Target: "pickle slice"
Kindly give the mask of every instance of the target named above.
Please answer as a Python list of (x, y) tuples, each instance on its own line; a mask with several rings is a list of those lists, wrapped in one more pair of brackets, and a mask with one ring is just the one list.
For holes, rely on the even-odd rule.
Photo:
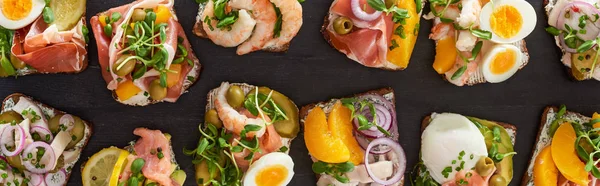
[(85, 13), (86, 7), (86, 0), (51, 0), (49, 6), (54, 14), (55, 21), (51, 24), (56, 24), (59, 31), (63, 31), (70, 30), (75, 27)]
[[(271, 98), (272, 98), (276, 104), (280, 106), (282, 110), (287, 114), (288, 120), (277, 121), (273, 124), (276, 130), (280, 136), (288, 138), (292, 138), (296, 137), (299, 130), (299, 112), (297, 107), (289, 98), (282, 94), (274, 90)], [(259, 90), (260, 93), (268, 95), (271, 89), (264, 87), (260, 87)]]
[(585, 80), (591, 78), (591, 69), (593, 65), (594, 60), (595, 60), (596, 51), (595, 49), (591, 49), (582, 53), (575, 53), (571, 55), (571, 71), (574, 78), (578, 80)]

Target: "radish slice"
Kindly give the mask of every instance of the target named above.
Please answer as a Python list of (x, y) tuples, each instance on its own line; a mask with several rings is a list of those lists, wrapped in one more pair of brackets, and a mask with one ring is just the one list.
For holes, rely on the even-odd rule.
[(66, 172), (64, 169), (61, 169), (61, 170), (55, 173), (50, 173), (46, 174), (44, 179), (47, 186), (62, 186), (66, 184), (67, 179)]
[(380, 17), (382, 13), (381, 11), (376, 11), (372, 13), (368, 13), (363, 10), (359, 1), (360, 0), (351, 0), (351, 8), (353, 13), (357, 18), (362, 20), (365, 21), (372, 21)]
[[(365, 153), (366, 153), (364, 161), (365, 167), (369, 176), (370, 176), (373, 181), (379, 184), (384, 185), (391, 185), (401, 181), (402, 178), (406, 169), (406, 158), (405, 153), (401, 145), (389, 138), (379, 138), (372, 141), (368, 146)], [(398, 160), (394, 165), (394, 167), (396, 170), (392, 177), (387, 180), (380, 179), (374, 175), (369, 165), (369, 158), (368, 154), (372, 149), (382, 145), (384, 145), (391, 148), (394, 153), (396, 153)]]
[(39, 126), (34, 126), (36, 127), (32, 127), (30, 132), (33, 134), (38, 134), (40, 138), (40, 140), (48, 143), (52, 141), (53, 140), (53, 136), (50, 130), (47, 129)]
[[(0, 135), (0, 149), (2, 153), (6, 156), (15, 156), (22, 152), (26, 144), (25, 145), (26, 139), (26, 134), (24, 130), (21, 126), (17, 125), (12, 125), (4, 128), (4, 129)], [(7, 146), (15, 147), (12, 151), (7, 148)]]
[(38, 141), (32, 143), (25, 149), (21, 155), (22, 163), (27, 170), (33, 173), (40, 174), (46, 173), (55, 168), (57, 160), (54, 150), (49, 144), (42, 142)]

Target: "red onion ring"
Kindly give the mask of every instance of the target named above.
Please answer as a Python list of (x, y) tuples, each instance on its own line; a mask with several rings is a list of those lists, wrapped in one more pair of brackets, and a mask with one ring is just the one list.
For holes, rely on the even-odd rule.
[(365, 21), (372, 21), (380, 17), (382, 13), (381, 11), (376, 11), (370, 14), (364, 11), (360, 6), (359, 0), (351, 0), (350, 5), (351, 3), (351, 8), (353, 13), (357, 18), (362, 20)]
[(67, 179), (66, 172), (64, 169), (61, 169), (61, 170), (55, 173), (50, 173), (46, 174), (44, 179), (47, 186), (62, 186), (66, 184)]
[[(372, 139), (370, 139), (366, 137), (359, 135), (355, 130), (354, 135), (356, 140), (363, 150), (366, 150)], [(378, 148), (371, 150), (370, 154), (381, 155), (381, 154), (385, 154), (391, 151), (391, 148), (387, 147), (389, 148)]]
[[(21, 155), (21, 159), (30, 159), (27, 161), (22, 161), (22, 163), (27, 170), (33, 173), (41, 174), (46, 173), (53, 169), (55, 164), (57, 160), (55, 155), (54, 150), (49, 144), (43, 142), (37, 141), (38, 142), (34, 142), (27, 146)], [(46, 150), (44, 154), (41, 158), (40, 162), (46, 162), (48, 163), (44, 164), (44, 168), (39, 167), (39, 168), (32, 164), (31, 159), (36, 158), (38, 150), (38, 146)], [(33, 158), (28, 158), (27, 156), (31, 153)]]
[(66, 129), (66, 131), (70, 131), (74, 126), (75, 121), (72, 115), (68, 114), (65, 114), (59, 119), (59, 123), (65, 125)]
[[(378, 125), (384, 129), (384, 130), (389, 131), (392, 125), (392, 119), (390, 111), (380, 104), (374, 103), (374, 106), (377, 118), (376, 119), (377, 125)], [(360, 125), (359, 120), (355, 118), (353, 121), (354, 126), (359, 133), (370, 138), (376, 138), (383, 137), (385, 134), (378, 130), (375, 126), (370, 128), (367, 130), (358, 130), (358, 129)], [(366, 117), (369, 121), (373, 121), (373, 117), (368, 107), (363, 110), (358, 112)]]
[[(579, 15), (584, 14), (590, 17), (595, 17), (592, 15), (596, 14), (600, 15), (600, 10), (597, 9), (592, 5), (588, 3), (579, 1), (574, 1), (564, 6), (559, 15), (556, 25), (558, 29), (562, 30), (566, 30), (565, 25), (566, 24), (573, 28), (578, 28), (579, 20)], [(600, 33), (600, 24), (597, 20), (595, 24), (588, 24), (583, 28), (587, 31), (585, 34), (577, 33), (577, 36), (584, 40), (592, 40), (596, 38)], [(565, 42), (563, 34), (559, 35), (560, 42), (566, 52), (573, 53), (577, 53), (577, 49), (568, 47)], [(575, 15), (570, 15), (570, 19), (574, 19), (572, 21), (568, 21), (565, 15), (567, 11)], [(595, 26), (596, 28), (596, 32), (588, 27)], [(576, 8), (581, 12), (572, 11), (568, 11), (575, 8)]]
[(383, 97), (383, 96), (375, 94), (369, 94), (365, 95), (358, 97), (362, 99), (372, 100), (379, 104), (383, 105), (384, 107), (388, 109), (392, 117), (392, 127), (397, 127), (397, 122), (395, 106), (388, 100)]
[[(53, 138), (53, 136), (50, 130), (47, 129), (42, 127), (43, 126), (34, 126), (36, 127), (32, 127), (30, 131), (31, 134), (37, 133), (41, 137), (42, 141), (44, 141), (48, 143), (52, 142)], [(49, 140), (46, 140), (46, 136), (49, 136)]]
[[(369, 176), (370, 176), (373, 181), (379, 184), (384, 185), (391, 185), (401, 181), (402, 178), (406, 169), (406, 156), (402, 146), (398, 143), (389, 138), (379, 138), (372, 141), (368, 146), (366, 150), (366, 154), (364, 160), (365, 167)], [(374, 176), (373, 172), (370, 167), (369, 162), (368, 154), (372, 148), (381, 145), (386, 145), (392, 149), (396, 153), (398, 157), (398, 163), (393, 165), (396, 169), (396, 171), (390, 179), (386, 180), (382, 180)]]
[(44, 181), (44, 176), (40, 174), (30, 174), (29, 176), (30, 178), (30, 182), (28, 182), (34, 186), (37, 186), (41, 185)]
[[(2, 153), (6, 156), (13, 156), (17, 155), (21, 152), (22, 152), (25, 146), (26, 136), (26, 134), (24, 130), (21, 126), (17, 125), (11, 125), (6, 127), (5, 127), (1, 134), (0, 135), (0, 149)], [(6, 148), (6, 144), (14, 143), (15, 147), (14, 151), (10, 151)], [(19, 134), (20, 138), (18, 141), (15, 141), (14, 131), (17, 134)]]

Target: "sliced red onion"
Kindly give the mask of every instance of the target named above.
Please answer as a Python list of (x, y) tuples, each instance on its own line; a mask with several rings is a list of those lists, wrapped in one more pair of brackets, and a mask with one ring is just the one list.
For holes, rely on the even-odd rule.
[(63, 169), (61, 169), (61, 170), (55, 173), (49, 173), (45, 175), (45, 179), (44, 179), (47, 186), (62, 186), (66, 184), (67, 180), (66, 171)]
[[(0, 149), (2, 153), (6, 156), (13, 156), (17, 155), (21, 152), (22, 152), (26, 144), (25, 145), (26, 139), (26, 134), (24, 130), (21, 126), (17, 125), (12, 125), (4, 128), (4, 129), (0, 135)], [(15, 150), (11, 151), (7, 149), (7, 145), (14, 145), (14, 149)], [(18, 141), (14, 141), (16, 137), (18, 137)]]
[(67, 126), (66, 131), (72, 131), (70, 130), (74, 127), (74, 123), (75, 121), (72, 115), (68, 114), (65, 114), (59, 119), (59, 123), (65, 126), (66, 128)]
[[(36, 127), (32, 127), (30, 133), (31, 131), (31, 134), (37, 133), (43, 141), (48, 142), (46, 143), (52, 142), (53, 138), (53, 136), (50, 130), (47, 129), (40, 126), (34, 126)], [(49, 136), (48, 138), (46, 137)]]
[[(375, 110), (376, 118), (377, 125), (378, 125), (387, 131), (391, 128), (392, 124), (393, 123), (391, 114), (389, 110), (382, 105), (375, 103), (374, 104), (373, 103)], [(370, 138), (376, 138), (383, 137), (385, 134), (380, 131), (374, 126), (370, 128), (367, 130), (358, 130), (358, 129), (360, 125), (358, 119), (355, 118), (353, 121), (354, 126), (360, 134)], [(365, 108), (364, 110), (360, 111), (360, 114), (364, 115), (369, 121), (373, 121), (373, 117), (371, 113), (369, 108)]]
[[(372, 139), (370, 139), (361, 135), (357, 134), (357, 132), (354, 133), (355, 138), (363, 150), (366, 150)], [(388, 153), (392, 149), (386, 146), (382, 148), (376, 147), (375, 148), (371, 150), (370, 154), (373, 154), (378, 155)]]
[(380, 17), (382, 13), (381, 11), (376, 11), (372, 13), (368, 13), (363, 10), (360, 4), (359, 0), (351, 0), (351, 8), (353, 13), (357, 18), (362, 20), (365, 21), (372, 21)]
[[(365, 167), (369, 176), (370, 176), (373, 181), (379, 184), (386, 185), (391, 185), (396, 183), (400, 181), (404, 175), (406, 168), (406, 156), (404, 151), (401, 145), (389, 138), (379, 138), (372, 141), (368, 146), (365, 153), (366, 153), (364, 161), (365, 163)], [(389, 147), (396, 153), (398, 158), (398, 163), (394, 164), (395, 172), (391, 178), (387, 180), (382, 180), (376, 177), (373, 173), (370, 167), (369, 162), (368, 153), (374, 148), (381, 145), (385, 145)]]
[[(595, 39), (600, 33), (600, 21), (596, 20), (595, 16), (600, 16), (600, 10), (597, 9), (592, 5), (586, 2), (578, 1), (574, 1), (564, 6), (557, 19), (557, 28), (561, 30), (567, 30), (565, 26), (566, 25), (576, 30), (586, 30), (586, 33), (576, 32), (578, 37), (585, 41)], [(559, 36), (561, 44), (566, 51), (572, 53), (577, 53), (576, 48), (571, 48), (566, 45), (563, 33)], [(579, 18), (584, 15), (586, 15), (590, 18), (586, 22), (586, 24), (583, 29), (579, 27)], [(591, 22), (591, 20), (595, 20), (595, 22)]]
[(34, 186), (38, 186), (42, 185), (43, 182), (44, 184), (44, 176), (40, 174), (30, 174), (29, 177), (30, 177), (30, 181), (29, 183)]
[[(27, 146), (21, 155), (22, 163), (27, 170), (33, 173), (39, 174), (43, 174), (48, 172), (53, 169), (57, 161), (56, 156), (53, 149), (49, 144), (39, 141), (34, 142)], [(38, 148), (43, 148), (45, 151), (40, 160), (36, 159), (37, 157)], [(32, 161), (40, 161), (39, 165), (43, 165), (43, 167), (34, 165)]]
[(390, 113), (392, 117), (392, 123), (391, 127), (393, 128), (397, 127), (397, 122), (395, 106), (388, 100), (383, 97), (383, 96), (375, 94), (369, 94), (361, 96), (358, 98), (370, 100), (374, 101), (374, 102), (382, 105), (389, 110)]

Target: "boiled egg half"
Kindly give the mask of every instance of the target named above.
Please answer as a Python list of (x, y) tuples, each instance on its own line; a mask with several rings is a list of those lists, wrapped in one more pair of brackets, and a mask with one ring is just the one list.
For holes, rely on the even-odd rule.
[(285, 153), (277, 152), (272, 152), (262, 157), (252, 164), (249, 168), (244, 177), (243, 182), (243, 186), (284, 186), (288, 184), (291, 180), (294, 174), (293, 168), (294, 164), (291, 157)]
[(475, 166), (478, 160), (482, 157), (487, 157), (488, 155), (484, 137), (476, 126), (466, 117), (458, 114), (448, 113), (442, 113), (440, 114), (433, 114), (431, 121), (422, 134), (422, 138), (421, 157), (424, 164), (434, 180), (442, 184), (454, 179), (457, 171), (457, 167), (462, 166), (462, 170), (469, 170)]
[(507, 44), (499, 44), (491, 47), (489, 51), (484, 56), (482, 65), (480, 67), (482, 71), (484, 77), (488, 82), (493, 83), (497, 83), (502, 82), (508, 79), (516, 73), (522, 64), (522, 54), (519, 48), (513, 45)]
[(535, 11), (531, 4), (524, 0), (500, 0), (487, 3), (481, 10), (480, 19), (480, 29), (489, 31), (493, 34), (490, 40), (496, 43), (512, 43), (521, 40), (530, 34), (534, 29), (537, 21)]
[(0, 26), (5, 28), (14, 30), (22, 28), (30, 24), (38, 18), (41, 14), (45, 5), (45, 0), (0, 0)]

